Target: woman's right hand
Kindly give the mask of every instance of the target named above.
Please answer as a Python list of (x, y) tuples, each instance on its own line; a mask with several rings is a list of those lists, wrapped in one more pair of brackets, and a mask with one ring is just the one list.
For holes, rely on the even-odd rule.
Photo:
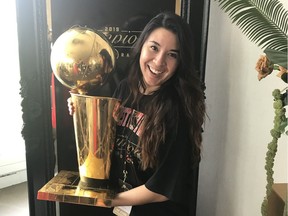
[(69, 114), (72, 115), (75, 113), (75, 107), (71, 97), (70, 96), (67, 100), (68, 106)]

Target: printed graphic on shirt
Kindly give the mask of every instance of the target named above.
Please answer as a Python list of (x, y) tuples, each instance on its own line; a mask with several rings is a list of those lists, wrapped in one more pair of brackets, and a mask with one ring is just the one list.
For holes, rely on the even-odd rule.
[(139, 137), (141, 136), (143, 130), (142, 125), (144, 118), (144, 114), (133, 109), (132, 108), (122, 107), (120, 113), (120, 117), (118, 122), (116, 142), (115, 149), (122, 155), (129, 158), (133, 157), (133, 156), (139, 159), (141, 158), (140, 153), (141, 152), (139, 146), (137, 145)]

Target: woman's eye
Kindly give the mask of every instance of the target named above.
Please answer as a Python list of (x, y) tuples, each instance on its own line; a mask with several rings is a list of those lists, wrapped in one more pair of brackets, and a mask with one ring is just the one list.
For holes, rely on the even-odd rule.
[(178, 57), (178, 53), (170, 53), (169, 56), (171, 56), (173, 58), (177, 59)]
[(155, 46), (151, 46), (150, 48), (155, 51), (157, 51), (159, 49)]

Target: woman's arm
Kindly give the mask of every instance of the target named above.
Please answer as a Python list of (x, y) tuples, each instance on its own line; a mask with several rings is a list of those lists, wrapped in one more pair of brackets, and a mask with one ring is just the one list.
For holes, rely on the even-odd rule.
[(169, 199), (161, 194), (155, 193), (146, 188), (145, 185), (140, 185), (142, 186), (139, 186), (130, 190), (117, 194), (115, 198), (112, 201), (111, 206), (130, 206), (141, 205), (154, 202), (161, 202), (166, 201)]

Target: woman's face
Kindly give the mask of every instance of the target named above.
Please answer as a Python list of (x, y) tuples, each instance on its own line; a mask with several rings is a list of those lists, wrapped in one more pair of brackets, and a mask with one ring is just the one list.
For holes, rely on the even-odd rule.
[(168, 30), (164, 28), (157, 28), (149, 35), (147, 39), (144, 43), (141, 50), (140, 60), (139, 60), (144, 82), (146, 86), (146, 93), (148, 94), (156, 90), (165, 82), (172, 77), (175, 72), (179, 62), (179, 43), (177, 39), (175, 34)]

